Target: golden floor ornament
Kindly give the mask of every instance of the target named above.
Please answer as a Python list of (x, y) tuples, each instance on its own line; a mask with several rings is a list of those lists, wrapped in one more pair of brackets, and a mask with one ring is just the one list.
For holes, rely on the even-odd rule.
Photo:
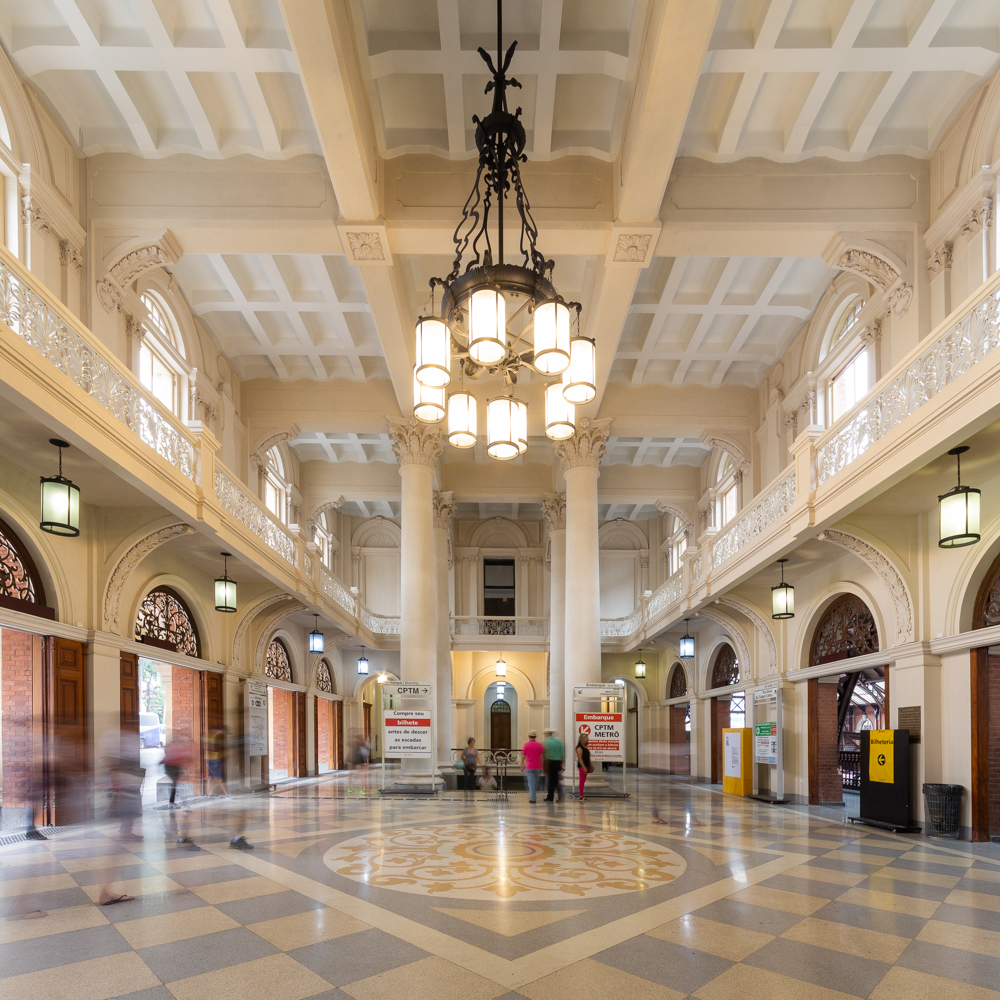
[(687, 869), (683, 858), (671, 850), (633, 836), (617, 832), (576, 830), (547, 826), (508, 830), (494, 826), (470, 825), (427, 825), (381, 831), (343, 841), (325, 853), (324, 862), (335, 874), (375, 887), (437, 897), (479, 900), (516, 897), (537, 900), (597, 897), (657, 887), (673, 881)]

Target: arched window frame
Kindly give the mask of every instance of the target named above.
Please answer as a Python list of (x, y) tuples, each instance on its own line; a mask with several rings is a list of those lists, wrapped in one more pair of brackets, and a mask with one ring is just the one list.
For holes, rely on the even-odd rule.
[(666, 695), (667, 699), (671, 699), (684, 697), (688, 695), (688, 689), (686, 672), (680, 663), (675, 663), (668, 677), (668, 682)]
[(334, 694), (333, 677), (333, 670), (328, 660), (324, 657), (319, 660), (316, 668), (315, 685), (317, 690), (329, 694)]
[(184, 347), (172, 310), (155, 291), (147, 290), (139, 295), (145, 310), (140, 347), (135, 362), (140, 382), (155, 398), (181, 419), (185, 418), (185, 405), (190, 368), (184, 355)]
[[(879, 651), (880, 647), (877, 620), (865, 600), (853, 593), (844, 593), (835, 598), (826, 608), (814, 627), (810, 644), (809, 666), (816, 665)], [(849, 630), (836, 648), (831, 644), (828, 629), (839, 620), (847, 623)]]
[(281, 637), (273, 637), (268, 645), (265, 660), (264, 672), (266, 677), (288, 683), (293, 683), (291, 660), (287, 648)]
[[(742, 670), (735, 646), (731, 642), (727, 641), (720, 644), (713, 655), (710, 684), (711, 689), (731, 686), (740, 683), (742, 676)], [(732, 675), (735, 668), (735, 680)]]
[(879, 303), (856, 289), (847, 291), (835, 310), (823, 343), (820, 363), (816, 372), (818, 395), (823, 407), (823, 413), (816, 415), (820, 422), (830, 426), (855, 407), (876, 382), (878, 363), (877, 350), (862, 341), (862, 336), (871, 321), (875, 319)]
[(183, 597), (171, 587), (161, 586), (152, 589), (145, 595), (137, 610), (134, 628), (135, 639), (140, 642), (147, 636), (172, 645), (177, 651), (193, 657), (200, 657), (200, 639), (195, 618)]
[(667, 552), (668, 576), (680, 570), (682, 563), (682, 558), (688, 547), (688, 537), (685, 527), (679, 518), (672, 515), (671, 520), (670, 532), (667, 539)]
[(737, 475), (738, 468), (728, 453), (724, 452), (720, 457), (715, 486), (712, 491), (714, 516), (712, 525), (720, 531), (735, 519), (741, 507), (740, 486)]
[(333, 546), (334, 536), (328, 524), (328, 511), (324, 511), (314, 521), (312, 542), (318, 547), (321, 562), (328, 568), (332, 567)]
[(33, 559), (15, 530), (0, 518), (0, 595), (12, 600), (44, 607), (46, 603), (44, 588)]
[(261, 498), (266, 508), (282, 523), (287, 523), (288, 515), (288, 506), (289, 486), (286, 475), (284, 463), (277, 446), (273, 446), (266, 452), (261, 486), (262, 494)]

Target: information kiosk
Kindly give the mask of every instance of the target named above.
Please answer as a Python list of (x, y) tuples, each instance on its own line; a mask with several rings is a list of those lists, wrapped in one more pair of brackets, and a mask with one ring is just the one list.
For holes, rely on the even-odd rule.
[(433, 684), (417, 682), (388, 681), (381, 685), (383, 734), (381, 794), (386, 794), (385, 775), (385, 762), (387, 758), (402, 760), (423, 758), (431, 762), (430, 770), (434, 771), (435, 733), (433, 710)]

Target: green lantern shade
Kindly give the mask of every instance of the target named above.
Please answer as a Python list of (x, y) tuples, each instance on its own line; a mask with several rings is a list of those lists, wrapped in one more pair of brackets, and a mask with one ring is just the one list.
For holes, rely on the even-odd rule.
[(227, 561), (231, 554), (227, 552), (220, 553), (224, 558), (224, 574), (215, 580), (215, 609), (220, 612), (227, 613), (235, 613), (237, 609), (237, 583), (228, 577), (227, 568)]
[(783, 567), (787, 559), (777, 560), (781, 566), (781, 582), (771, 588), (772, 592), (772, 619), (779, 620), (794, 618), (794, 588), (783, 580)]
[(59, 472), (55, 477), (40, 477), (40, 503), (41, 511), (40, 528), (49, 533), (65, 536), (79, 536), (79, 528), (80, 490), (72, 481), (62, 475), (62, 449), (70, 447), (68, 443), (59, 439), (50, 439), (50, 443), (59, 449)]
[(961, 485), (960, 470), (960, 455), (969, 450), (967, 446), (952, 448), (947, 454), (956, 456), (958, 481), (956, 487), (939, 497), (939, 547), (950, 548), (961, 547), (973, 544), (980, 540), (980, 516), (981, 490)]

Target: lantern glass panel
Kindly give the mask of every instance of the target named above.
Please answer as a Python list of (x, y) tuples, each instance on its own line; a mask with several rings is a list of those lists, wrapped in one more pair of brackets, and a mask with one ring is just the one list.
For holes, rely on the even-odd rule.
[(527, 404), (519, 400), (514, 400), (512, 409), (514, 425), (514, 436), (517, 443), (519, 454), (523, 454), (527, 449), (528, 441), (527, 418)]
[(322, 653), (324, 650), (324, 641), (323, 632), (316, 630), (309, 633), (309, 649), (310, 653)]
[(588, 403), (596, 397), (596, 346), (593, 340), (583, 337), (576, 337), (571, 342), (571, 360), (562, 377), (563, 392), (567, 401), (577, 405)]
[(690, 659), (694, 657), (694, 639), (691, 635), (686, 635), (681, 638), (679, 645), (679, 654), (681, 659)]
[(79, 504), (80, 492), (78, 487), (69, 480), (61, 476), (41, 479), (41, 516), (40, 527), (49, 533), (66, 536), (79, 536)]
[(646, 664), (640, 659), (636, 661), (635, 666), (634, 676), (638, 679), (646, 678)]
[(548, 385), (545, 390), (545, 432), (547, 437), (553, 440), (566, 440), (575, 433), (575, 405), (565, 400), (562, 383), (556, 382)]
[(940, 547), (960, 547), (978, 542), (980, 538), (980, 512), (981, 494), (979, 490), (966, 487), (958, 487), (939, 498), (940, 537), (939, 543)]
[(454, 447), (463, 449), (474, 447), (477, 441), (477, 399), (470, 393), (462, 390), (451, 394), (448, 398), (448, 431), (447, 436), (449, 443)]
[(357, 669), (358, 675), (368, 675), (369, 671), (369, 662), (366, 656), (362, 655), (357, 662)]
[(449, 330), (443, 321), (435, 318), (423, 317), (416, 324), (416, 358), (415, 373), (417, 381), (424, 386), (439, 388), (448, 385), (451, 379), (450, 366), (451, 355)]
[(491, 458), (505, 461), (515, 458), (520, 453), (514, 414), (514, 400), (508, 397), (498, 397), (487, 401), (487, 452)]
[(421, 421), (429, 423), (438, 423), (445, 417), (445, 387), (430, 387), (421, 385), (414, 375), (414, 416)]
[(506, 330), (505, 301), (501, 292), (492, 289), (480, 289), (471, 296), (469, 307), (469, 353), (473, 360), (482, 365), (494, 364), (502, 359), (506, 353)]
[(780, 584), (772, 587), (772, 618), (780, 620), (794, 617), (794, 588), (788, 584)]
[(547, 375), (558, 375), (565, 371), (570, 361), (570, 323), (569, 310), (564, 303), (557, 301), (548, 301), (537, 307), (534, 314), (534, 366), (541, 373)]
[(215, 580), (215, 607), (218, 612), (233, 613), (237, 611), (237, 587), (236, 582), (224, 576)]

